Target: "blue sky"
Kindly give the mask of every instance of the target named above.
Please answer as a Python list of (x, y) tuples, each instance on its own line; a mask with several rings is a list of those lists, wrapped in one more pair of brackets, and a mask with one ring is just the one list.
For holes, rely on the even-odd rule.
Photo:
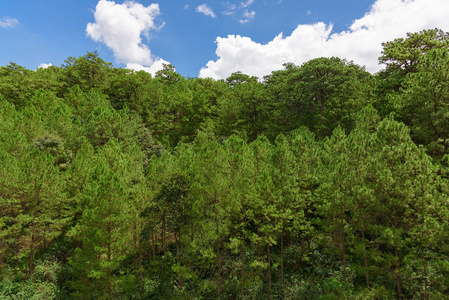
[(43, 64), (61, 65), (68, 56), (77, 57), (95, 49), (104, 60), (112, 62), (115, 66), (154, 72), (165, 62), (172, 63), (183, 76), (225, 78), (235, 71), (239, 71), (260, 77), (282, 67), (282, 63), (293, 62), (298, 65), (310, 59), (321, 56), (337, 56), (352, 60), (374, 73), (382, 67), (377, 65), (377, 58), (380, 54), (382, 42), (403, 36), (407, 33), (437, 27), (449, 32), (449, 0), (311, 0), (307, 1), (289, 0), (184, 0), (136, 1), (84, 0), (69, 1), (59, 0), (1, 0), (0, 5), (0, 65), (6, 65), (11, 61), (30, 69), (35, 69)]

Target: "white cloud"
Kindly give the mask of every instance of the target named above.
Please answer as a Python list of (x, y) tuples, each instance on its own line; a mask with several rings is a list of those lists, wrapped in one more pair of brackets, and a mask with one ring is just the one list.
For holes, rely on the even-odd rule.
[(51, 63), (45, 64), (47, 63), (41, 63), (38, 68), (46, 69), (47, 68), (53, 66)]
[(250, 19), (251, 20), (255, 18), (253, 17), (257, 14), (256, 13), (255, 11), (248, 11), (246, 8), (245, 11), (243, 14), (243, 19), (242, 19), (238, 21), (242, 24), (248, 23)]
[(199, 77), (226, 78), (233, 72), (240, 71), (246, 74), (261, 77), (269, 74), (274, 70), (282, 69), (282, 64), (286, 62), (292, 62), (299, 65), (313, 58), (335, 56), (352, 60), (356, 63), (363, 66), (370, 72), (378, 72), (383, 66), (378, 66), (378, 58), (381, 54), (382, 48), (382, 43), (400, 37), (405, 37), (407, 32), (416, 32), (424, 29), (439, 28), (445, 31), (449, 31), (449, 19), (447, 15), (449, 8), (449, 1), (445, 0), (377, 0), (363, 17), (354, 21), (348, 30), (338, 33), (332, 33), (332, 25), (322, 23), (299, 25), (290, 36), (284, 37), (282, 32), (267, 44), (256, 43), (248, 37), (232, 35), (225, 37), (217, 37), (216, 61), (209, 61), (205, 67), (200, 70)]
[(218, 17), (216, 15), (211, 8), (206, 5), (208, 4), (201, 4), (203, 5), (199, 5), (196, 9), (197, 12), (205, 14), (206, 16), (210, 16), (210, 17), (214, 18)]
[(227, 8), (226, 10), (222, 11), (222, 14), (226, 16), (236, 15), (240, 15), (235, 19), (237, 20), (242, 24), (248, 23), (250, 20), (254, 19), (254, 17), (256, 13), (255, 11), (249, 11), (247, 7), (248, 7), (254, 3), (254, 0), (248, 0), (245, 2), (240, 2), (240, 6), (233, 3), (228, 2), (224, 4)]
[(3, 28), (9, 27), (13, 28), (14, 27), (19, 23), (17, 19), (8, 17), (5, 17), (0, 19), (0, 27), (5, 27)]
[(160, 13), (158, 4), (151, 4), (147, 7), (133, 1), (126, 1), (122, 4), (117, 4), (113, 1), (104, 0), (100, 0), (97, 5), (94, 13), (95, 23), (89, 23), (86, 28), (87, 35), (95, 41), (104, 43), (112, 50), (117, 61), (124, 63), (130, 66), (140, 66), (151, 70), (153, 63), (159, 59), (152, 55), (149, 47), (142, 42), (142, 35), (149, 39), (151, 30), (158, 30), (165, 25), (162, 23), (159, 27), (154, 20)]
[(226, 11), (222, 11), (222, 14), (226, 16), (230, 16), (235, 14), (235, 11), (234, 11), (224, 10)]
[(312, 13), (311, 12), (309, 9), (306, 13), (307, 17), (308, 16)]
[(254, 12), (256, 11), (251, 11), (245, 10), (244, 14), (243, 15), (244, 19), (239, 20), (239, 21), (241, 24), (245, 24), (245, 23), (249, 22), (249, 20), (253, 19), (256, 13)]
[(248, 0), (245, 2), (241, 2), (241, 7), (245, 8), (253, 4), (254, 2), (254, 0)]
[(184, 10), (187, 10), (189, 7), (189, 5), (187, 4), (184, 5)]
[(163, 64), (169, 64), (169, 62), (162, 59), (159, 59), (155, 61), (154, 62), (150, 67), (146, 67), (140, 64), (128, 63), (126, 67), (128, 69), (129, 69), (137, 71), (141, 71), (142, 70), (147, 72), (153, 75), (155, 75), (156, 72), (163, 69)]
[(256, 14), (255, 11), (250, 11), (249, 13), (247, 9), (244, 13), (244, 17), (247, 18), (251, 19), (254, 18), (255, 14)]
[(223, 11), (222, 10), (222, 14), (226, 16), (230, 16), (235, 14), (236, 6), (235, 4), (232, 4), (228, 2), (225, 4), (227, 7), (227, 9)]

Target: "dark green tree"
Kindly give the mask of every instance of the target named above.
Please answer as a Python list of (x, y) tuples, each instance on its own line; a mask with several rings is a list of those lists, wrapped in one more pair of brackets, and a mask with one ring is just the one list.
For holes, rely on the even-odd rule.
[(107, 87), (111, 73), (112, 64), (105, 61), (99, 57), (98, 53), (96, 51), (92, 52), (87, 52), (85, 55), (78, 58), (73, 57), (69, 57), (62, 66), (62, 67), (66, 72), (64, 81), (67, 89), (76, 84), (80, 86), (83, 91), (87, 91), (90, 89), (95, 88), (105, 91)]

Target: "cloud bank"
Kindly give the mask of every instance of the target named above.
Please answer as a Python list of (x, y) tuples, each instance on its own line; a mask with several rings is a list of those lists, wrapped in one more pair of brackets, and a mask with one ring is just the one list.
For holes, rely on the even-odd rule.
[(377, 0), (363, 17), (354, 21), (348, 30), (338, 33), (332, 33), (332, 24), (319, 23), (298, 25), (291, 35), (284, 37), (282, 32), (267, 44), (256, 43), (249, 38), (236, 35), (229, 35), (225, 37), (217, 37), (216, 61), (210, 61), (200, 70), (199, 77), (211, 77), (217, 79), (226, 78), (234, 72), (239, 71), (249, 75), (261, 77), (269, 74), (274, 70), (282, 69), (282, 64), (286, 62), (292, 62), (299, 65), (313, 58), (335, 56), (352, 60), (357, 64), (364, 66), (369, 72), (378, 72), (383, 66), (378, 65), (378, 58), (381, 54), (382, 48), (382, 43), (400, 37), (404, 37), (407, 32), (416, 32), (424, 29), (439, 28), (445, 31), (449, 31), (449, 19), (446, 14), (449, 10), (449, 0)]
[(157, 71), (159, 66), (162, 66), (162, 62), (169, 63), (152, 55), (149, 47), (142, 42), (142, 35), (148, 39), (150, 38), (150, 31), (155, 31), (160, 29), (164, 24), (158, 26), (155, 21), (160, 12), (158, 4), (151, 4), (147, 6), (131, 1), (126, 1), (122, 4), (117, 4), (113, 1), (104, 0), (100, 0), (97, 5), (94, 13), (95, 23), (88, 23), (86, 29), (87, 35), (95, 41), (105, 43), (113, 52), (116, 60), (127, 65), (127, 68), (135, 70), (144, 70), (153, 73)]
[(0, 27), (4, 27), (5, 28), (9, 27), (11, 28), (15, 27), (19, 23), (17, 19), (8, 17), (3, 17), (5, 18), (0, 18)]

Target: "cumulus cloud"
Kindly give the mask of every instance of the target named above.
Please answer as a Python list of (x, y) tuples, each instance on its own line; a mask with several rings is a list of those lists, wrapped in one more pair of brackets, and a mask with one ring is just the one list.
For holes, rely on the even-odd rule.
[(153, 56), (148, 46), (142, 43), (142, 35), (149, 39), (151, 30), (155, 31), (164, 26), (164, 23), (157, 25), (156, 20), (160, 13), (158, 4), (151, 4), (147, 6), (131, 1), (126, 1), (122, 4), (117, 4), (113, 1), (104, 0), (100, 0), (97, 5), (94, 13), (95, 23), (88, 23), (86, 29), (87, 35), (95, 41), (105, 43), (114, 53), (116, 60), (138, 70), (153, 70), (153, 64), (160, 59)]
[(46, 69), (47, 68), (53, 66), (51, 63), (45, 64), (47, 63), (41, 63), (38, 68)]
[(354, 21), (347, 31), (332, 33), (332, 24), (319, 23), (298, 25), (291, 35), (284, 37), (282, 32), (267, 44), (256, 43), (249, 38), (236, 35), (230, 35), (226, 37), (220, 37), (216, 39), (217, 46), (216, 50), (217, 60), (208, 62), (206, 66), (200, 70), (199, 77), (226, 78), (233, 72), (240, 71), (249, 75), (261, 77), (269, 74), (274, 70), (282, 69), (282, 64), (286, 62), (292, 62), (299, 65), (313, 58), (335, 56), (351, 60), (360, 65), (365, 66), (369, 72), (378, 72), (383, 66), (378, 65), (378, 58), (381, 54), (382, 48), (382, 42), (389, 41), (399, 37), (405, 37), (407, 32), (416, 32), (424, 29), (439, 28), (445, 31), (449, 31), (449, 19), (447, 15), (449, 8), (449, 1), (445, 0), (377, 0), (363, 17)]
[(0, 27), (4, 27), (4, 28), (8, 27), (12, 28), (19, 24), (19, 23), (17, 19), (8, 17), (5, 17), (0, 19)]
[(210, 17), (214, 18), (218, 17), (216, 15), (211, 8), (206, 5), (208, 4), (204, 4), (197, 6), (196, 10), (197, 12), (205, 14), (206, 16), (210, 16)]

